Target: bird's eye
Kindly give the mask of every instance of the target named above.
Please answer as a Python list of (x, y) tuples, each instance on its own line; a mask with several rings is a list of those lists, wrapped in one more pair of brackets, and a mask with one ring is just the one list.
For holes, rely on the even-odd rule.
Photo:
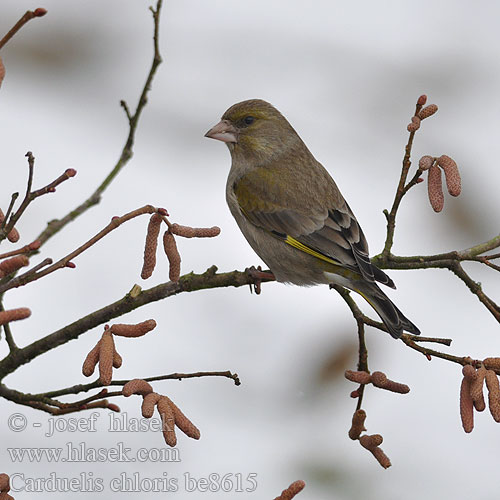
[(247, 125), (251, 125), (255, 120), (256, 119), (252, 116), (246, 116), (243, 120), (244, 124)]

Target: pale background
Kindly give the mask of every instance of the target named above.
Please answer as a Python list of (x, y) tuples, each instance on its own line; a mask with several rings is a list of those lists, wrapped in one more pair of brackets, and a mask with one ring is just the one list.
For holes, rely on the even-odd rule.
[[(394, 250), (398, 254), (433, 253), (464, 248), (498, 234), (498, 131), (500, 72), (497, 2), (434, 1), (210, 1), (166, 1), (161, 26), (162, 64), (139, 127), (134, 157), (106, 193), (102, 202), (44, 247), (43, 256), (60, 257), (103, 227), (111, 218), (147, 203), (168, 208), (172, 221), (199, 226), (219, 225), (223, 232), (216, 240), (180, 240), (184, 272), (202, 272), (214, 263), (224, 272), (260, 263), (239, 232), (224, 202), (224, 185), (230, 162), (225, 146), (202, 137), (232, 103), (256, 96), (270, 101), (284, 113), (320, 161), (330, 170), (355, 212), (375, 254), (381, 249), (386, 231), (382, 210), (391, 206), (407, 136), (406, 127), (419, 94), (424, 93), (441, 108), (417, 136), (413, 156), (448, 154), (457, 160), (463, 176), (463, 195), (456, 200), (446, 196), (444, 212), (436, 216), (428, 204), (424, 184), (410, 193), (400, 210)], [(142, 497), (272, 499), (295, 478), (308, 484), (300, 499), (340, 499), (494, 498), (498, 491), (500, 429), (485, 411), (470, 436), (462, 431), (458, 411), (460, 367), (437, 359), (431, 362), (380, 332), (369, 330), (370, 365), (411, 386), (411, 394), (402, 396), (369, 389), (365, 401), (368, 432), (381, 434), (394, 466), (385, 472), (365, 450), (346, 436), (355, 402), (348, 397), (354, 386), (342, 378), (343, 364), (325, 381), (321, 376), (329, 359), (354, 349), (355, 324), (341, 298), (324, 287), (308, 289), (265, 284), (261, 296), (250, 295), (248, 288), (211, 290), (183, 295), (136, 310), (118, 321), (131, 323), (154, 317), (160, 326), (142, 339), (118, 339), (117, 346), (125, 361), (116, 376), (122, 379), (182, 371), (230, 369), (239, 373), (244, 384), (237, 388), (227, 378), (156, 382), (155, 390), (169, 395), (202, 430), (199, 443), (179, 435), (180, 463), (11, 463), (6, 447), (64, 447), (67, 442), (111, 449), (121, 440), (130, 447), (164, 448), (162, 436), (152, 433), (106, 434), (107, 414), (101, 413), (98, 433), (62, 433), (47, 439), (48, 415), (0, 401), (0, 472), (22, 473), (29, 478), (90, 476), (104, 478), (104, 493), (58, 493), (54, 498), (112, 498), (107, 483), (119, 474), (178, 478), (177, 493), (144, 493)], [(127, 123), (118, 103), (123, 97), (134, 107), (151, 60), (152, 23), (147, 1), (108, 0), (43, 1), (3, 0), (0, 9), (0, 33), (4, 34), (27, 8), (46, 7), (49, 15), (32, 21), (1, 51), (8, 72), (0, 92), (2, 172), (0, 204), (5, 210), (12, 191), (25, 189), (27, 149), (37, 157), (35, 188), (49, 182), (70, 166), (78, 170), (78, 176), (31, 206), (18, 228), (27, 243), (52, 219), (65, 214), (90, 194), (116, 161), (127, 133)], [(5, 297), (6, 307), (30, 306), (33, 318), (13, 326), (17, 342), (22, 346), (123, 296), (137, 282), (146, 288), (167, 280), (168, 267), (162, 258), (153, 277), (143, 284), (139, 275), (147, 219), (128, 223), (78, 259), (76, 270), (64, 270)], [(480, 358), (499, 354), (498, 323), (449, 271), (390, 272), (399, 289), (389, 294), (426, 335), (453, 337), (452, 353)], [(83, 358), (101, 335), (99, 328), (18, 370), (4, 381), (9, 387), (36, 392), (84, 382), (80, 369)], [(183, 478), (186, 471), (198, 478), (214, 473), (257, 473), (258, 489), (253, 493), (186, 493)], [(473, 275), (495, 299), (500, 297), (498, 275), (474, 265)], [(7, 416), (20, 411), (28, 418), (28, 430), (19, 434), (7, 430)], [(115, 400), (130, 417), (139, 417), (140, 397)], [(47, 493), (18, 492), (15, 499), (47, 498)], [(342, 361), (352, 368), (354, 356)]]

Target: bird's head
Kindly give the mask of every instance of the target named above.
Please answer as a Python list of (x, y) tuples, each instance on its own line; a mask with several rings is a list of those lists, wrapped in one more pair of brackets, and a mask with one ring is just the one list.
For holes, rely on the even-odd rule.
[(285, 117), (275, 108), (265, 101), (258, 99), (253, 99), (234, 104), (224, 114), (220, 122), (213, 127), (206, 133), (205, 137), (216, 139), (226, 143), (232, 155), (242, 155), (246, 157), (252, 157), (271, 158), (284, 151), (291, 144), (300, 139)]

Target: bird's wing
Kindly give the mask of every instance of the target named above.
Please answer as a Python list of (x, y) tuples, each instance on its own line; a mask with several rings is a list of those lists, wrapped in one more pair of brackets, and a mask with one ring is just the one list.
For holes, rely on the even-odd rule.
[[(293, 170), (269, 166), (254, 169), (234, 183), (233, 188), (242, 213), (253, 224), (272, 233), (297, 249), (313, 255), (323, 260), (346, 267), (360, 274), (369, 282), (378, 281), (394, 288), (392, 280), (382, 271), (370, 263), (367, 241), (354, 215), (342, 196), (336, 185), (324, 168), (317, 161), (308, 179), (299, 179), (293, 174)], [(301, 197), (294, 194), (301, 193)]]

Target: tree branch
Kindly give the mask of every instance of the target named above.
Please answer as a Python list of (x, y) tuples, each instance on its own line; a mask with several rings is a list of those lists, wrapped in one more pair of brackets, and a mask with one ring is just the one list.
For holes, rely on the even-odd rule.
[[(124, 297), (34, 342), (23, 348), (10, 353), (0, 361), (0, 380), (17, 369), (17, 368), (54, 348), (78, 337), (85, 332), (146, 304), (182, 293), (200, 290), (227, 287), (231, 286), (236, 287), (255, 284), (255, 280), (249, 273), (238, 271), (217, 274), (217, 267), (213, 266), (202, 274), (189, 273), (181, 277), (178, 282), (169, 282), (158, 285), (150, 289), (141, 291), (138, 295), (133, 297), (128, 294)], [(261, 278), (261, 282), (272, 281), (272, 278)]]

